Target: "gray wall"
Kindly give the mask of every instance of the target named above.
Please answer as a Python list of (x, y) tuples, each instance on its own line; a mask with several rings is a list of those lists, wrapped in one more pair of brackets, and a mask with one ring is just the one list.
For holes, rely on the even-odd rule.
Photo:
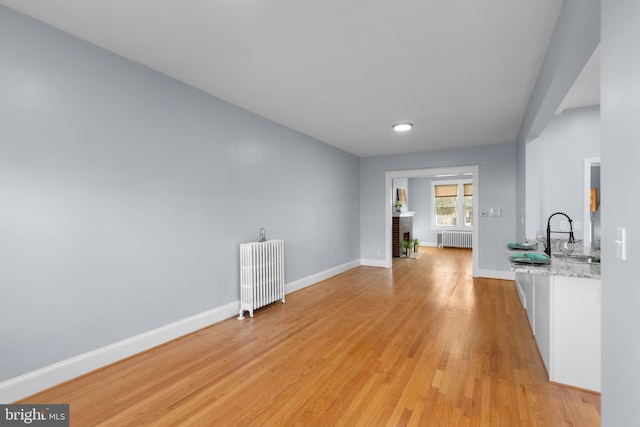
[(0, 6), (0, 288), (0, 381), (234, 301), (238, 300), (238, 244), (257, 239), (259, 227), (266, 227), (267, 237), (285, 239), (287, 283), (359, 259), (359, 159), (229, 104), (172, 79)]
[[(409, 179), (405, 178), (392, 179), (392, 196), (391, 200), (393, 205), (398, 200), (397, 193), (397, 189), (402, 189), (406, 190), (407, 200), (407, 204), (401, 208), (401, 211), (411, 211), (410, 207), (412, 203), (412, 199), (409, 195), (410, 191), (409, 190), (408, 180)], [(395, 204), (391, 208), (392, 212), (395, 212)]]
[[(602, 0), (601, 89), (602, 157), (601, 170), (602, 202), (602, 251), (603, 267), (602, 292), (602, 425), (607, 427), (630, 426), (640, 426), (640, 413), (638, 406), (640, 395), (640, 312), (638, 305), (640, 298), (640, 281), (638, 277), (638, 266), (640, 259), (640, 226), (637, 219), (640, 203), (634, 191), (637, 186), (637, 170), (640, 157), (640, 95), (640, 57), (637, 53), (637, 47), (640, 43), (640, 3), (636, 0)], [(624, 227), (627, 231), (627, 261), (617, 259), (615, 255), (615, 227)]]
[(363, 259), (383, 260), (385, 251), (385, 171), (449, 167), (469, 165), (479, 165), (480, 197), (479, 204), (476, 208), (486, 212), (491, 208), (502, 208), (502, 216), (481, 218), (478, 225), (479, 241), (479, 268), (489, 270), (510, 271), (504, 250), (506, 243), (515, 240), (515, 144), (497, 144), (482, 147), (424, 152), (398, 155), (361, 158), (360, 181), (361, 225), (361, 255)]
[(409, 178), (409, 188), (412, 195), (411, 200), (411, 210), (416, 212), (413, 218), (413, 237), (419, 239), (421, 245), (437, 243), (437, 239), (436, 232), (431, 230), (431, 180), (428, 178)]
[(526, 144), (540, 135), (547, 125), (596, 48), (600, 40), (600, 0), (564, 0), (545, 58), (523, 119), (517, 140), (517, 228), (516, 233), (518, 242), (525, 238), (526, 194), (525, 182), (526, 158)]
[[(527, 147), (527, 199), (534, 195), (536, 189), (540, 190), (536, 197), (532, 197), (532, 203), (527, 206), (527, 238), (535, 239), (536, 229), (546, 230), (547, 219), (552, 213), (560, 211), (570, 216), (573, 221), (579, 221), (586, 228), (590, 224), (584, 224), (585, 211), (584, 206), (584, 158), (600, 158), (601, 134), (599, 106), (567, 110), (551, 119), (547, 127), (536, 140), (530, 142)], [(554, 217), (551, 229), (558, 230), (558, 217)], [(583, 239), (583, 230), (574, 232), (577, 239)], [(537, 154), (530, 157), (530, 153)]]

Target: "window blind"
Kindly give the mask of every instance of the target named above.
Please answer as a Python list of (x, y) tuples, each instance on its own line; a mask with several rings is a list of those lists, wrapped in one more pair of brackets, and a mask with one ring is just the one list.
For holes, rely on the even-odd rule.
[(436, 185), (435, 188), (435, 197), (457, 197), (457, 188), (458, 188), (457, 184), (453, 184), (449, 185)]

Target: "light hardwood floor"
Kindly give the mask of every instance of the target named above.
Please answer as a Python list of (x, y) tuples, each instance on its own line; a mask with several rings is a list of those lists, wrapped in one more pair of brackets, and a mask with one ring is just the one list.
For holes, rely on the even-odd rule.
[(24, 400), (24, 403), (70, 403), (71, 426), (183, 426), (375, 426), (379, 425), (452, 426), (600, 426), (600, 396), (549, 382), (512, 280), (472, 279), (470, 250), (423, 248), (420, 259), (395, 259), (392, 270), (362, 266), (287, 296), (285, 305), (279, 302), (257, 311), (254, 318), (238, 321), (235, 317)]

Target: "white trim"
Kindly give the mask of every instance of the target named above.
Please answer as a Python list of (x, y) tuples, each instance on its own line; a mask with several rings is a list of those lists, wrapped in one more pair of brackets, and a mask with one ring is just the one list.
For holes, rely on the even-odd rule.
[[(5, 381), (0, 382), (0, 404), (11, 403), (28, 396), (139, 353), (232, 317), (236, 317), (240, 306), (240, 301), (234, 301), (225, 305), (169, 324), (79, 355)], [(288, 293), (301, 289), (361, 265), (363, 260), (358, 259), (290, 283), (285, 286)]]
[(505, 280), (515, 280), (515, 272), (508, 271), (488, 270), (479, 270), (477, 275), (474, 275), (474, 277), (487, 278)]
[(286, 294), (299, 290), (317, 283), (361, 265), (361, 260), (358, 259), (326, 270), (306, 277), (287, 284), (285, 285)]
[(421, 247), (438, 247), (438, 243), (436, 242), (422, 242), (418, 245)]
[(0, 382), (0, 403), (10, 403), (41, 391), (136, 354), (198, 330), (236, 315), (240, 305), (238, 300), (225, 305), (169, 324), (79, 355), (5, 381)]
[[(388, 268), (392, 268), (392, 250), (391, 246), (392, 234), (392, 221), (391, 217), (392, 213), (392, 180), (395, 178), (413, 178), (432, 177), (436, 175), (461, 174), (466, 174), (471, 173), (471, 177), (474, 187), (474, 206), (480, 206), (480, 198), (479, 165), (467, 165), (454, 167), (389, 171), (385, 171), (385, 252), (384, 267)], [(478, 226), (472, 228), (472, 254), (473, 276), (478, 278), (479, 264)], [(478, 213), (479, 209), (474, 209), (473, 216), (473, 223), (478, 224)]]
[(367, 259), (362, 258), (360, 262), (362, 266), (368, 266), (385, 268), (386, 267), (385, 260)]

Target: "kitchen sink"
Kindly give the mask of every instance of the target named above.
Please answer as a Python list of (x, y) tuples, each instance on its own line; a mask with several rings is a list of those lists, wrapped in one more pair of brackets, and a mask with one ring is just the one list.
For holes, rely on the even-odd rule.
[[(567, 262), (586, 263), (600, 263), (600, 258), (595, 256), (590, 255), (578, 254), (571, 254), (567, 256)], [(566, 257), (563, 255), (558, 253), (554, 253), (553, 256), (557, 258), (563, 259)]]

